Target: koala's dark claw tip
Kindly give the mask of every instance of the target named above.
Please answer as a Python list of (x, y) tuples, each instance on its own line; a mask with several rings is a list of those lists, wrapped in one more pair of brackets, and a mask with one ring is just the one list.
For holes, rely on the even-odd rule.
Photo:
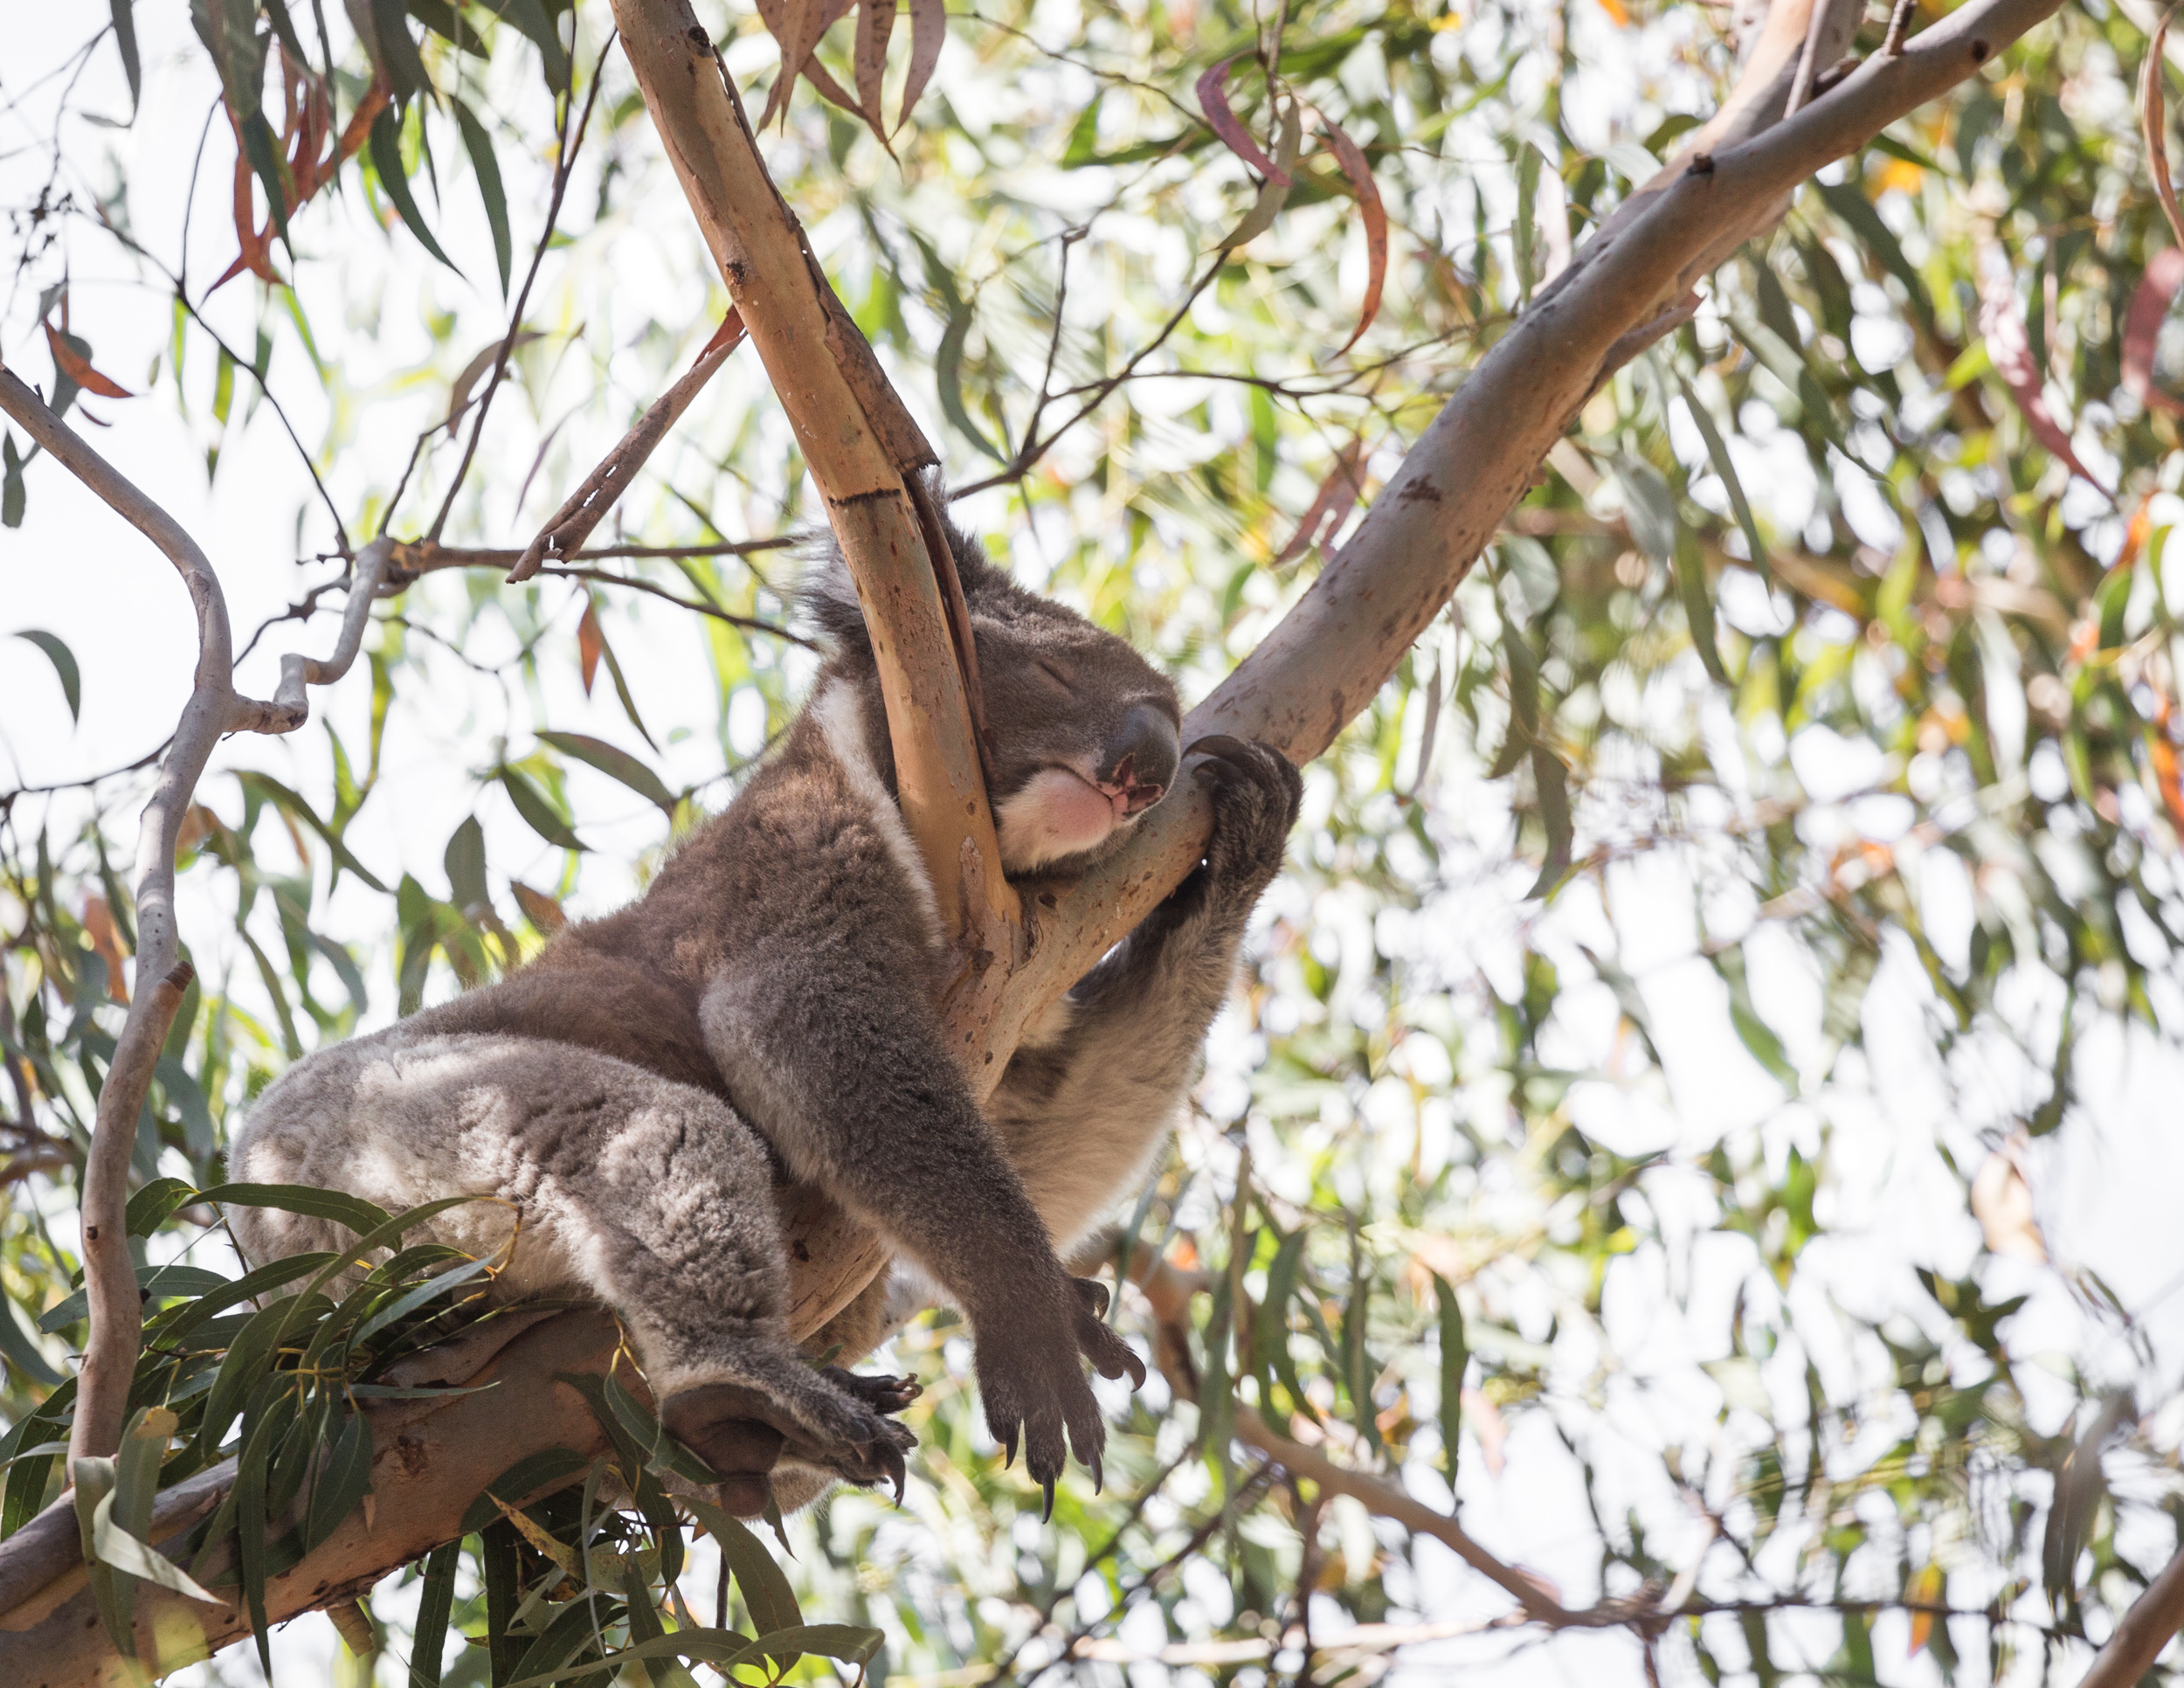
[(1143, 1387), (1147, 1380), (1148, 1373), (1144, 1362), (1134, 1351), (1126, 1347), (1123, 1352), (1123, 1365), (1130, 1379), (1133, 1390)]
[(893, 1486), (895, 1501), (900, 1506), (904, 1498), (906, 1484), (906, 1467), (902, 1454), (890, 1443), (878, 1449), (876, 1461)]
[(1098, 1494), (1103, 1492), (1103, 1466), (1101, 1455), (1095, 1451), (1089, 1457), (1088, 1463), (1093, 1481), (1094, 1493)]
[(1003, 1439), (1004, 1470), (1012, 1468), (1017, 1456), (1019, 1442), (1019, 1432), (1017, 1427), (1012, 1426)]
[(1048, 1477), (1042, 1484), (1043, 1501), (1041, 1518), (1042, 1525), (1051, 1520), (1056, 1486), (1055, 1479)]

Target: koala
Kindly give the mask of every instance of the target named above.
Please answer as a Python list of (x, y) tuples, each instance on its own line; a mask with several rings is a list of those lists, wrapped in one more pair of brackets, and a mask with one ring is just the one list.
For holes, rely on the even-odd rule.
[[(917, 1385), (811, 1365), (787, 1332), (787, 1262), (771, 1189), (784, 1177), (812, 1183), (870, 1226), (966, 1315), (986, 1422), (1012, 1463), (1020, 1443), (1048, 1499), (1071, 1447), (1097, 1478), (1106, 1432), (1083, 1367), (1142, 1383), (1144, 1366), (1103, 1320), (1107, 1294), (1061, 1261), (1145, 1168), (1179, 1105), (1208, 1025), (1232, 986), (1246, 920), (1280, 864), (1302, 791), (1296, 771), (1270, 747), (1219, 737), (1192, 747), (1216, 816), (1206, 857), (1187, 880), (1031, 1029), (983, 1111), (949, 1050), (936, 1004), (947, 951), (930, 880), (900, 813), (879, 675), (853, 587), (836, 557), (806, 594), (832, 647), (807, 703), (729, 806), (683, 840), (637, 902), (570, 927), (506, 978), (301, 1061), (260, 1097), (231, 1147), (231, 1177), (342, 1189), (394, 1210), (456, 1193), (480, 1196), (431, 1221), (422, 1234), (481, 1256), (508, 1247), (496, 1297), (577, 1293), (612, 1305), (632, 1338), (666, 1426), (722, 1477), (722, 1503), (745, 1518), (840, 1480), (902, 1484), (910, 1433), (895, 1419)], [(1116, 850), (1176, 780), (1184, 756), (1174, 686), (1123, 640), (1010, 581), (972, 541), (950, 529), (992, 722), (988, 778), (1005, 869), (1035, 913), (1039, 894)], [(245, 1207), (231, 1222), (252, 1261), (348, 1243), (326, 1221)], [(881, 1340), (892, 1316), (883, 1279), (812, 1339), (857, 1359)]]

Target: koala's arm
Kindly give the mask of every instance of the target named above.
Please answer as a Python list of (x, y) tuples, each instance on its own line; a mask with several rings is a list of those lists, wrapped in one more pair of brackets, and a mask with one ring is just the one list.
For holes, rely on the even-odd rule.
[(1271, 747), (1224, 737), (1199, 743), (1206, 758), (1194, 765), (1213, 801), (1214, 825), (1204, 860), (1187, 879), (1072, 991), (1045, 1035), (1026, 1042), (1013, 1061), (989, 1108), (1035, 1205), (1064, 1249), (1082, 1238), (1139, 1173), (1171, 1119), (1192, 1076), (1207, 1028), (1233, 986), (1243, 932), (1260, 896), (1278, 872), (1301, 798), (1301, 778)]
[(1096, 1472), (1105, 1430), (1080, 1356), (1112, 1378), (1144, 1368), (1099, 1317), (1104, 1301), (1095, 1285), (1078, 1284), (1060, 1263), (1047, 1230), (950, 1054), (931, 997), (932, 959), (910, 898), (881, 871), (846, 870), (824, 890), (811, 884), (816, 862), (807, 858), (781, 930), (721, 962), (700, 1007), (704, 1034), (739, 1109), (759, 1124), (798, 1177), (819, 1186), (877, 1228), (946, 1288), (972, 1324), (980, 1391), (991, 1429), (1012, 1456), (1021, 1434), (1033, 1477), (1051, 1484), (1068, 1456), (1063, 1436)]

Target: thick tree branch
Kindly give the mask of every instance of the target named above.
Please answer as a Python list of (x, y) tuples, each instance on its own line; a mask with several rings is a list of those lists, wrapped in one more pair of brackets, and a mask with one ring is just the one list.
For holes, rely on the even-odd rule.
[(156, 545), (181, 573), (197, 612), (199, 653), (193, 687), (143, 814), (137, 852), (138, 986), (100, 1098), (84, 1183), (81, 1231), (92, 1335), (81, 1366), (70, 1457), (110, 1456), (118, 1445), (142, 1334), (141, 1304), (126, 1236), (127, 1180), (137, 1124), (160, 1053), (191, 976), (181, 956), (173, 907), (176, 856), (182, 821), (214, 744), (231, 731), (288, 733), (306, 719), (305, 686), (338, 680), (353, 661), (389, 552), (384, 543), (368, 547), (359, 558), (336, 651), (324, 662), (292, 654), (283, 659), (280, 685), (271, 702), (245, 698), (233, 690), (231, 626), (217, 576), (198, 546), (170, 516), (112, 467), (14, 374), (0, 367), (0, 407), (56, 460)]

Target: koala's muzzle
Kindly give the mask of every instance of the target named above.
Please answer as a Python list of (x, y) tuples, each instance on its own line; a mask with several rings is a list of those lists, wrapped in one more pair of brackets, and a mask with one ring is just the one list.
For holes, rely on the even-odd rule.
[(1181, 754), (1178, 728), (1165, 711), (1149, 704), (1133, 707), (1109, 746), (1106, 764), (1096, 781), (1103, 792), (1121, 799), (1122, 813), (1133, 816), (1156, 803), (1173, 782)]

